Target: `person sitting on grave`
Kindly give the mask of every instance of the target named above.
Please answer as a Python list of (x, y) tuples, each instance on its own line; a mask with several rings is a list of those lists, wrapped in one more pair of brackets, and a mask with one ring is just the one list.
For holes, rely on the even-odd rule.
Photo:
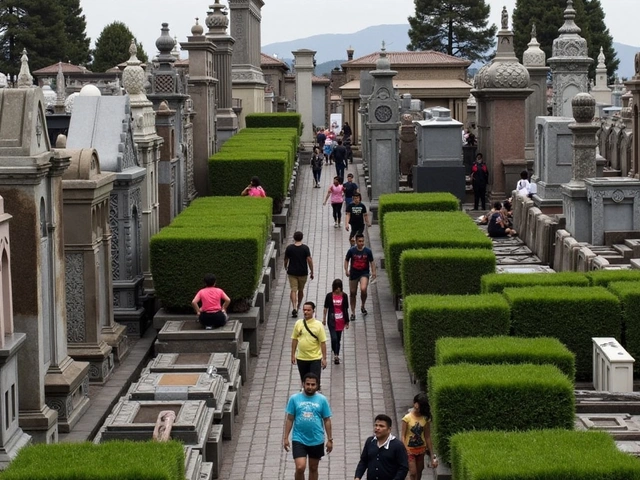
[(227, 310), (230, 303), (230, 299), (222, 289), (216, 287), (216, 278), (214, 274), (209, 273), (204, 276), (205, 287), (198, 291), (196, 295), (192, 301), (192, 305), (201, 324), (208, 330), (221, 327), (225, 325), (228, 319)]
[(501, 202), (494, 202), (492, 212), (490, 215), (488, 225), (488, 235), (493, 238), (503, 237), (507, 236), (511, 237), (517, 235), (516, 231), (512, 228), (506, 212)]

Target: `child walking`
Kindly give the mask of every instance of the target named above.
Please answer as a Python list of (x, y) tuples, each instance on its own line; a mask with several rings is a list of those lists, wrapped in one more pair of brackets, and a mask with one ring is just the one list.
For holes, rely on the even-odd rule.
[(414, 398), (414, 405), (408, 414), (403, 417), (401, 435), (404, 444), (407, 451), (409, 464), (409, 474), (411, 480), (421, 480), (424, 467), (424, 460), (426, 452), (430, 452), (431, 458), (430, 466), (433, 468), (437, 467), (438, 461), (434, 453), (430, 433), (431, 414), (427, 396), (423, 393), (419, 393)]

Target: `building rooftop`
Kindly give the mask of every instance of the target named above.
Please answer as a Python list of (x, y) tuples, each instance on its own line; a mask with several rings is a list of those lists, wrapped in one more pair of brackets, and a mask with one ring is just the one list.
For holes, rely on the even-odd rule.
[(268, 55), (264, 53), (261, 53), (261, 66), (270, 67), (280, 67), (286, 69), (284, 70), (289, 70), (289, 66), (284, 62), (272, 56)]
[(69, 63), (62, 62), (58, 62), (51, 65), (42, 68), (32, 72), (35, 76), (49, 75), (51, 74), (54, 75), (58, 74), (59, 66), (61, 66), (63, 74), (88, 73), (92, 73), (85, 67), (76, 65)]
[[(468, 67), (472, 63), (468, 60), (448, 55), (440, 52), (432, 51), (417, 51), (415, 52), (386, 52), (387, 59), (390, 61), (392, 67), (397, 66), (453, 66)], [(375, 67), (377, 61), (380, 57), (380, 52), (375, 52), (370, 54), (341, 64), (343, 68), (356, 67)]]

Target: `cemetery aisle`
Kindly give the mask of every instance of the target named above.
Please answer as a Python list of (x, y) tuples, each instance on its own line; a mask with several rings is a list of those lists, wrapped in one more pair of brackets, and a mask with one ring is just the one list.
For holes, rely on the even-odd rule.
[[(374, 225), (367, 240), (376, 258), (380, 277), (369, 289), (368, 316), (363, 320), (358, 297), (356, 320), (344, 334), (340, 365), (333, 365), (329, 338), (327, 342), (328, 365), (322, 374), (322, 392), (329, 400), (332, 410), (333, 452), (320, 461), (319, 478), (341, 480), (353, 478), (363, 443), (373, 430), (373, 420), (376, 414), (385, 413), (394, 419), (393, 433), (397, 435), (400, 420), (410, 407), (417, 388), (411, 384), (396, 324), (396, 316), (385, 270), (379, 268), (382, 251), (378, 227)], [(299, 391), (300, 383), (297, 368), (290, 363), (291, 333), (295, 320), (291, 316), (288, 279), (282, 265), (284, 257), (280, 254), (278, 278), (268, 308), (259, 357), (253, 358), (252, 373), (244, 386), (243, 403), (237, 422), (234, 440), (224, 445), (223, 480), (263, 479), (294, 479), (295, 468), (291, 454), (284, 451), (282, 446), (285, 405), (290, 395)], [(310, 247), (314, 263), (315, 279), (307, 282), (304, 301), (312, 301), (318, 305), (315, 318), (322, 319), (322, 305), (334, 279), (341, 278), (348, 290), (348, 281), (343, 276), (343, 260), (349, 245), (347, 231), (334, 228), (330, 205), (322, 206), (323, 199), (335, 173), (333, 165), (323, 167), (321, 189), (313, 188), (312, 173), (305, 155), (300, 168), (293, 213), (290, 218), (284, 247), (291, 242), (293, 233), (298, 229), (304, 233), (303, 242)], [(364, 184), (361, 163), (349, 166), (360, 186)], [(425, 469), (424, 480), (433, 479), (431, 469)], [(362, 202), (369, 204), (365, 189)]]

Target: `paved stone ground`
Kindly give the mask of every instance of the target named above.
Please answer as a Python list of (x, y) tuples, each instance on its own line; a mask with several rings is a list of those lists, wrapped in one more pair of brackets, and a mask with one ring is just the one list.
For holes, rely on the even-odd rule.
[[(373, 419), (377, 413), (388, 413), (394, 420), (394, 428), (396, 435), (399, 420), (410, 407), (417, 388), (411, 383), (397, 328), (395, 311), (386, 272), (378, 268), (380, 278), (369, 289), (366, 320), (360, 313), (360, 300), (357, 304), (357, 319), (343, 335), (342, 365), (329, 364), (322, 374), (322, 391), (329, 399), (333, 412), (332, 418), (334, 450), (320, 462), (319, 478), (334, 480), (352, 479), (364, 440), (372, 433)], [(288, 397), (299, 390), (300, 383), (297, 368), (290, 363), (290, 336), (295, 320), (291, 316), (288, 284), (285, 271), (280, 267), (277, 281), (268, 309), (259, 356), (253, 359), (252, 373), (246, 384), (242, 412), (238, 419), (235, 438), (225, 445), (222, 480), (265, 479), (293, 479), (294, 463), (290, 453), (284, 452), (282, 446), (284, 411)], [(343, 278), (343, 260), (348, 247), (348, 233), (343, 229), (334, 229), (330, 205), (321, 206), (335, 171), (332, 165), (324, 167), (320, 189), (313, 188), (312, 173), (305, 160), (300, 168), (294, 210), (288, 229), (289, 237), (298, 229), (304, 233), (304, 242), (310, 247), (315, 266), (316, 278), (307, 284), (305, 299), (318, 303), (317, 318), (321, 318), (324, 298), (335, 278)], [(368, 240), (378, 264), (382, 253), (378, 228), (375, 224), (370, 230)], [(358, 185), (364, 185), (361, 166), (357, 161), (348, 170), (355, 173)], [(423, 478), (427, 480), (433, 478), (431, 469), (426, 469)], [(363, 190), (363, 201), (368, 207), (368, 198)], [(278, 260), (281, 266), (283, 260), (282, 255)]]

